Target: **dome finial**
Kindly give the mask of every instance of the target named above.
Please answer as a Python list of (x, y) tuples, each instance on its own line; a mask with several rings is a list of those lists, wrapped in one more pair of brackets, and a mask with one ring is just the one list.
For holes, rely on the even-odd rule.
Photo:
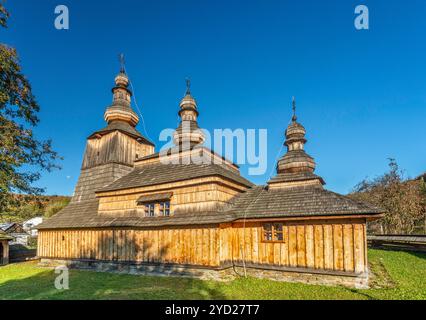
[(126, 73), (125, 70), (125, 61), (124, 54), (122, 53), (119, 54), (120, 68), (120, 72), (125, 74)]
[(190, 89), (191, 83), (191, 81), (189, 77), (186, 77), (185, 82), (186, 80), (186, 95), (191, 95)]
[(295, 122), (297, 121), (296, 110), (296, 101), (294, 95), (292, 98), (292, 104), (293, 114), (292, 121)]

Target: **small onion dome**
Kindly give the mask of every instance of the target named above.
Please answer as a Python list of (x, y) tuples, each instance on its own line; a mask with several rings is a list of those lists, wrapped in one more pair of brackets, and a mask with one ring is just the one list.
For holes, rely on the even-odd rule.
[(287, 148), (287, 153), (278, 161), (277, 168), (277, 173), (300, 173), (304, 172), (309, 173), (313, 173), (315, 169), (315, 160), (304, 151), (304, 146), (307, 141), (305, 137), (306, 130), (301, 124), (297, 122), (295, 100), (293, 97), (293, 115), (292, 120), (285, 132), (286, 140), (284, 144)]
[(127, 76), (124, 72), (120, 72), (115, 78), (115, 82), (117, 87), (123, 87), (127, 88), (129, 84), (129, 80)]
[(179, 116), (182, 116), (182, 113), (185, 111), (191, 111), (195, 112), (198, 117), (198, 115), (199, 113), (197, 109), (197, 105), (196, 101), (190, 94), (186, 94), (179, 104), (180, 108), (179, 112)]
[(198, 144), (202, 144), (205, 140), (205, 136), (203, 131), (199, 127), (196, 121), (185, 120), (180, 123), (178, 127), (175, 131), (173, 136), (175, 145), (178, 145), (188, 143), (189, 145)]
[(288, 127), (285, 132), (286, 140), (284, 144), (288, 150), (286, 154), (278, 161), (277, 168), (277, 173), (288, 173), (309, 172), (313, 172), (315, 169), (315, 162), (313, 158), (307, 154), (304, 150), (304, 145), (307, 141), (305, 137), (306, 131), (304, 127), (300, 123), (293, 121)]
[(277, 173), (293, 173), (310, 172), (314, 172), (316, 165), (314, 159), (310, 156), (303, 150), (294, 150), (288, 152), (278, 161), (277, 168)]
[(307, 142), (305, 138), (306, 131), (304, 127), (300, 123), (296, 122), (292, 122), (288, 127), (285, 132), (286, 139), (285, 144), (287, 147), (293, 143), (293, 142), (298, 141), (302, 142), (303, 144)]
[(138, 124), (139, 120), (139, 118), (137, 114), (129, 107), (117, 105), (113, 105), (109, 107), (106, 110), (104, 114), (104, 118), (107, 123), (111, 123), (113, 121), (123, 121), (128, 123), (134, 127)]
[(178, 113), (181, 119), (180, 123), (174, 134), (174, 143), (177, 145), (188, 143), (191, 145), (196, 144), (202, 144), (205, 139), (204, 133), (200, 129), (198, 125), (197, 120), (199, 113), (197, 109), (197, 105), (196, 101), (192, 96), (190, 90), (190, 82), (188, 78), (186, 81), (187, 87), (185, 95), (182, 99), (179, 104), (180, 109)]
[(129, 81), (128, 77), (125, 72), (123, 66), (122, 69), (119, 73), (115, 78), (115, 87), (112, 88), (113, 98), (112, 106), (111, 104), (105, 111), (104, 118), (108, 123), (112, 123), (114, 121), (123, 121), (128, 123), (134, 127), (138, 124), (139, 118), (137, 114), (132, 110), (131, 106), (131, 102), (132, 92), (128, 89)]

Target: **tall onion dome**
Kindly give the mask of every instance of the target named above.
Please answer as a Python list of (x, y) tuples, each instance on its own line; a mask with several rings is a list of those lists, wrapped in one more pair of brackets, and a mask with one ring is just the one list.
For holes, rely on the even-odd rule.
[(280, 158), (277, 164), (277, 175), (271, 179), (268, 183), (269, 186), (289, 186), (309, 184), (317, 184), (321, 185), (325, 184), (322, 178), (314, 174), (316, 165), (314, 159), (304, 151), (304, 146), (307, 141), (305, 137), (306, 131), (302, 124), (297, 122), (296, 109), (296, 103), (293, 97), (292, 108), (293, 106), (293, 115), (292, 120), (285, 132), (286, 140), (284, 144), (287, 148), (287, 152), (284, 156)]
[(138, 124), (139, 120), (138, 116), (131, 108), (131, 100), (132, 92), (128, 89), (129, 84), (129, 80), (124, 67), (124, 62), (123, 57), (121, 57), (122, 61), (120, 73), (115, 77), (115, 87), (112, 88), (113, 97), (113, 101), (112, 105), (107, 108), (105, 112), (104, 117), (108, 124), (114, 121), (123, 121), (129, 124), (134, 127)]
[(190, 81), (187, 79), (186, 83), (187, 87), (185, 95), (179, 104), (180, 108), (178, 114), (181, 119), (180, 123), (178, 127), (174, 133), (174, 143), (179, 146), (187, 146), (191, 147), (195, 145), (201, 144), (205, 141), (205, 137), (202, 131), (198, 125), (197, 118), (199, 114), (196, 101), (192, 96), (190, 90)]

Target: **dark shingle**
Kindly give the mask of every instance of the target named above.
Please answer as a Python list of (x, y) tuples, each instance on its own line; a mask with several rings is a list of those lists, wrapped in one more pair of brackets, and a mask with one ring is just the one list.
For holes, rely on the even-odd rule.
[(320, 186), (310, 186), (276, 189), (268, 189), (265, 187), (259, 186), (248, 190), (233, 199), (228, 211), (235, 214), (240, 217), (254, 218), (271, 217), (310, 216), (349, 215), (376, 214), (382, 213), (384, 211), (368, 204), (356, 201), (349, 198), (324, 189)]
[(108, 126), (104, 128), (93, 133), (89, 138), (99, 134), (102, 135), (106, 134), (113, 131), (117, 131), (117, 130), (131, 136), (141, 140), (144, 143), (154, 146), (154, 144), (146, 138), (133, 127), (126, 122), (120, 121), (113, 121), (108, 124)]
[(194, 164), (168, 164), (156, 163), (135, 168), (132, 172), (109, 185), (97, 191), (99, 192), (112, 191), (133, 188), (142, 187), (166, 183), (182, 181), (197, 178), (215, 176), (219, 176), (230, 180), (244, 186), (251, 187), (253, 184), (249, 181), (241, 176), (235, 171), (227, 169), (220, 165), (212, 164), (204, 164), (200, 165)]
[(85, 201), (80, 203), (72, 203), (56, 215), (37, 227), (41, 229), (80, 228), (125, 227), (157, 227), (187, 225), (200, 225), (226, 223), (241, 219), (315, 216), (349, 215), (365, 215), (380, 214), (384, 211), (374, 207), (326, 190), (320, 187), (303, 187), (269, 190), (265, 187), (259, 186), (250, 189), (234, 198), (226, 207), (219, 210), (208, 212), (179, 212), (169, 217), (111, 217), (98, 215), (98, 200)]
[(177, 213), (169, 217), (157, 216), (159, 217), (111, 217), (98, 215), (98, 200), (92, 200), (79, 203), (70, 204), (56, 215), (47, 220), (37, 227), (39, 229), (57, 229), (80, 228), (95, 228), (118, 227), (153, 227), (168, 226), (191, 225), (197, 225), (216, 224), (234, 220), (234, 215), (229, 212), (219, 212), (215, 211), (209, 212), (195, 212)]

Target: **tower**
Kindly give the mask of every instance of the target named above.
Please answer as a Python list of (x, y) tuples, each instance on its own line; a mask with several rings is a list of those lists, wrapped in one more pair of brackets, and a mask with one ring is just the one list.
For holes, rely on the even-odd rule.
[(317, 185), (321, 187), (325, 184), (322, 178), (314, 174), (316, 165), (314, 159), (304, 151), (304, 147), (307, 141), (305, 137), (306, 131), (304, 127), (297, 121), (296, 110), (296, 102), (293, 96), (292, 106), (293, 114), (291, 122), (285, 132), (286, 139), (284, 144), (287, 148), (287, 152), (284, 156), (280, 158), (277, 164), (277, 175), (268, 181), (268, 186), (271, 188), (276, 188), (309, 185)]
[(88, 137), (80, 175), (72, 200), (72, 202), (79, 202), (87, 200), (95, 199), (95, 191), (132, 171), (134, 162), (137, 159), (154, 153), (154, 144), (139, 133), (135, 128), (139, 121), (139, 116), (131, 109), (131, 101), (132, 93), (129, 88), (129, 80), (124, 67), (124, 59), (121, 55), (121, 70), (115, 78), (115, 85), (112, 89), (113, 97), (112, 105), (108, 106), (104, 114), (104, 118), (107, 123), (107, 127), (95, 132)]
[(178, 114), (181, 119), (180, 123), (174, 134), (174, 142), (180, 149), (184, 149), (196, 145), (202, 144), (205, 139), (204, 135), (198, 125), (197, 119), (199, 114), (196, 101), (191, 94), (190, 87), (190, 81), (188, 78), (186, 81), (186, 91), (185, 95), (179, 104), (180, 108)]

